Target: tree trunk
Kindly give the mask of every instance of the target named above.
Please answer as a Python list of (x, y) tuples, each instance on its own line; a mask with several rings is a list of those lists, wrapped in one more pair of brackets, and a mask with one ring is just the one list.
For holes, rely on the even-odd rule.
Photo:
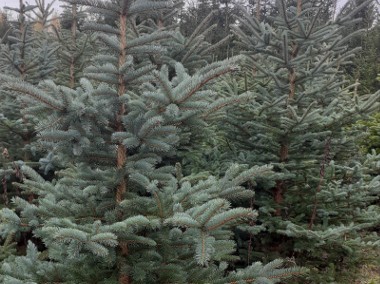
[[(289, 92), (288, 96), (287, 105), (291, 103), (295, 97), (296, 91), (296, 72), (294, 67), (289, 69), (289, 76), (288, 74), (289, 81)], [(275, 203), (279, 206), (283, 201), (283, 196), (286, 189), (285, 186), (284, 181), (277, 181), (276, 186), (274, 192), (274, 199)], [(287, 141), (282, 141), (280, 148), (279, 158), (279, 162), (282, 163), (286, 162), (289, 158), (289, 142), (285, 139)], [(291, 57), (293, 60), (297, 56), (299, 48), (295, 42), (292, 47), (293, 47)], [(301, 14), (302, 8), (302, 0), (297, 0), (297, 15)], [(277, 208), (275, 215), (280, 217), (281, 213), (281, 209)]]
[[(127, 31), (127, 14), (123, 12), (120, 16), (120, 52), (118, 65), (120, 69), (126, 61), (126, 53), (127, 41), (126, 37)], [(126, 257), (128, 254), (128, 245), (124, 241), (120, 241), (119, 245), (120, 249), (119, 253), (121, 260), (119, 264), (119, 284), (130, 284), (130, 276), (123, 272)], [(118, 142), (117, 147), (117, 156), (116, 163), (117, 169), (124, 173), (125, 166), (127, 157), (127, 153), (126, 148), (121, 142)], [(126, 186), (127, 183), (124, 175), (122, 179), (117, 187), (115, 199), (116, 199), (116, 204), (120, 204), (124, 197), (124, 195), (127, 189)], [(122, 121), (122, 118), (125, 113), (125, 105), (121, 104), (117, 114), (116, 123), (116, 131), (123, 131), (124, 129)], [(118, 85), (118, 96), (120, 97), (124, 95), (126, 90), (126, 86), (123, 74), (119, 74)]]

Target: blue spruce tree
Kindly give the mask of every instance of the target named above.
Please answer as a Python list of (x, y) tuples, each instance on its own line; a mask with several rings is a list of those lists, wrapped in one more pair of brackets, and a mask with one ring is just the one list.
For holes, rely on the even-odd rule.
[[(50, 38), (46, 30), (48, 26), (52, 12), (51, 5), (45, 5), (43, 1), (37, 1), (35, 5), (26, 5), (23, 0), (19, 0), (19, 8), (4, 8), (16, 14), (18, 20), (9, 22), (9, 27), (4, 38), (0, 45), (0, 70), (1, 74), (7, 74), (33, 85), (44, 79), (51, 78), (55, 70), (55, 66), (57, 62), (55, 54), (57, 46)], [(22, 175), (19, 171), (19, 165), (18, 160), (22, 160), (30, 166), (38, 166), (38, 149), (33, 146), (32, 142), (35, 141), (36, 134), (35, 129), (38, 121), (22, 111), (25, 105), (12, 91), (1, 90), (0, 95), (1, 104), (0, 109), (0, 146), (2, 154), (0, 161), (0, 177), (2, 181), (1, 187), (4, 192), (5, 203), (7, 203), (8, 196), (7, 192), (9, 186), (9, 197), (17, 193), (11, 189), (10, 181), (16, 178), (22, 181)]]
[(99, 50), (75, 88), (56, 84), (51, 80), (42, 81), (36, 86), (9, 75), (0, 75), (1, 89), (21, 99), (25, 104), (25, 112), (40, 122), (39, 142), (50, 153), (41, 161), (45, 170), (57, 168), (56, 178), (50, 182), (45, 180), (27, 165), (21, 165), (21, 171), (26, 178), (23, 183), (15, 184), (23, 191), (33, 192), (37, 198), (30, 202), (18, 197), (13, 199), (16, 210), (4, 209), (0, 212), (2, 220), (0, 231), (3, 237), (24, 232), (32, 234), (34, 239), (30, 241), (24, 256), (11, 256), (3, 262), (0, 275), (2, 283), (192, 283), (277, 283), (282, 279), (299, 274), (299, 268), (284, 266), (282, 261), (276, 260), (265, 265), (259, 262), (232, 272), (231, 264), (238, 259), (232, 230), (237, 224), (252, 221), (257, 213), (251, 208), (232, 207), (232, 202), (252, 197), (253, 192), (241, 185), (271, 173), (271, 168), (265, 165), (252, 167), (233, 165), (220, 177), (209, 176), (196, 181), (190, 176), (183, 176), (180, 163), (174, 164), (178, 151), (193, 133), (202, 131), (208, 116), (233, 101), (246, 101), (251, 95), (243, 95), (238, 98), (213, 100), (214, 93), (207, 89), (213, 80), (236, 69), (236, 59), (205, 64), (190, 75), (182, 63), (172, 61), (170, 66), (163, 64), (159, 68), (153, 63), (169, 53), (162, 43), (172, 39), (174, 31), (153, 28), (142, 19), (172, 8), (167, 1), (144, 1), (113, 0), (108, 2), (89, 0), (66, 0), (90, 8), (89, 12), (105, 15), (115, 26), (97, 22), (88, 23), (84, 29), (96, 32)]
[[(378, 243), (374, 229), (379, 225), (378, 203), (379, 193), (379, 177), (371, 174), (370, 162), (366, 162), (359, 156), (354, 136), (349, 130), (349, 126), (359, 118), (378, 110), (380, 93), (358, 96), (345, 78), (341, 67), (350, 62), (358, 50), (346, 48), (347, 42), (354, 34), (343, 37), (341, 33), (345, 26), (353, 24), (352, 16), (370, 2), (367, 1), (347, 15), (327, 22), (320, 17), (321, 7), (315, 7), (312, 1), (294, 1), (289, 4), (286, 0), (276, 1), (279, 15), (270, 19), (271, 24), (259, 21), (247, 13), (239, 19), (239, 25), (234, 26), (234, 32), (245, 55), (244, 74), (228, 87), (221, 87), (227, 98), (249, 91), (254, 93), (255, 99), (228, 113), (224, 126), (229, 136), (231, 154), (229, 159), (236, 162), (261, 165), (270, 164), (274, 166), (275, 183), (262, 180), (256, 187), (256, 194), (251, 206), (258, 209), (259, 215), (256, 225), (260, 225), (260, 230), (245, 228), (249, 234), (242, 239), (249, 240), (252, 245), (243, 244), (253, 250), (253, 258), (270, 260), (279, 256), (293, 258), (314, 268), (310, 283), (329, 283), (337, 280), (334, 274), (361, 261), (356, 258), (362, 246), (377, 247)], [(380, 158), (376, 155), (367, 158), (373, 161)]]

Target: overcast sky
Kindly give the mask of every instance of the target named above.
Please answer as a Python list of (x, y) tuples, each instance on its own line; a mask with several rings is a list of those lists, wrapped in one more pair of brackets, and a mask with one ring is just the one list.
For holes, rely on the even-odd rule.
[[(19, 0), (0, 0), (0, 8), (5, 7), (3, 6), (14, 7), (19, 7)], [(57, 0), (55, 2), (54, 0), (54, 9), (59, 9), (59, 6), (62, 4)], [(25, 3), (33, 4), (36, 2), (33, 0), (24, 0)], [(48, 3), (53, 2), (52, 0), (45, 0), (45, 3)]]

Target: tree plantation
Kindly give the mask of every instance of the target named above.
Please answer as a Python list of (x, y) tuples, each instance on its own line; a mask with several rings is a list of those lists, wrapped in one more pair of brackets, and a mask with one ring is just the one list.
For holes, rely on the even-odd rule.
[(197, 0), (61, 0), (61, 10), (53, 11), (54, 1), (36, 0), (32, 3), (20, 0), (17, 8), (3, 7), (0, 12), (0, 219), (0, 282), (8, 284), (63, 283), (67, 284), (244, 283), (379, 283), (380, 279), (380, 87), (380, 35), (378, 2), (369, 0), (349, 0), (341, 8), (338, 1), (306, 0)]

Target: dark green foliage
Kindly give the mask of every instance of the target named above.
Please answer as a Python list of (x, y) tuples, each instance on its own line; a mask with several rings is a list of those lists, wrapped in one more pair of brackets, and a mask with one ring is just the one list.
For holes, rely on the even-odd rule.
[(13, 241), (14, 236), (13, 234), (9, 234), (0, 247), (0, 260), (3, 261), (8, 258), (11, 257), (16, 254), (16, 245)]
[[(246, 55), (246, 59), (240, 75), (230, 82), (230, 86), (220, 85), (219, 93), (229, 97), (249, 91), (256, 96), (252, 101), (228, 112), (223, 126), (229, 141), (224, 150), (230, 153), (227, 163), (231, 161), (250, 164), (273, 164), (276, 174), (271, 181), (261, 179), (254, 187), (256, 194), (250, 206), (258, 209), (259, 214), (257, 222), (261, 227), (243, 228), (237, 233), (241, 238), (241, 252), (247, 255), (248, 262), (257, 259), (267, 261), (280, 256), (286, 256), (315, 267), (320, 274), (332, 270), (335, 277), (325, 281), (338, 281), (336, 271), (349, 267), (348, 260), (355, 255), (361, 246), (377, 246), (376, 235), (365, 236), (362, 231), (375, 229), (379, 224), (377, 203), (379, 182), (378, 177), (368, 174), (369, 169), (353, 153), (358, 152), (353, 134), (343, 129), (362, 116), (378, 110), (379, 93), (370, 96), (360, 97), (351, 92), (355, 88), (347, 86), (341, 67), (352, 59), (355, 51), (346, 47), (347, 39), (340, 35), (342, 28), (350, 23), (349, 18), (339, 18), (334, 22), (319, 22), (319, 11), (309, 2), (302, 1), (302, 12), (297, 12), (296, 6), (287, 6), (284, 1), (278, 1), (279, 16), (273, 20), (273, 26), (266, 23), (260, 23), (248, 13), (238, 20), (242, 25), (233, 29)], [(318, 277), (312, 273), (310, 278), (319, 283)], [(379, 160), (378, 155), (370, 159)]]
[[(380, 44), (380, 29), (378, 21), (379, 17), (379, 7), (374, 1), (363, 7), (361, 11), (355, 15), (355, 23), (347, 27), (343, 30), (343, 35), (347, 36), (354, 33), (354, 35), (349, 37), (348, 44), (350, 48), (360, 48), (361, 50), (357, 54), (352, 63), (345, 66), (345, 71), (352, 83), (360, 83), (357, 89), (358, 93), (362, 95), (375, 92), (380, 88), (379, 82), (376, 78), (380, 71), (380, 62), (379, 64), (380, 52), (378, 47)], [(361, 0), (353, 0), (348, 2), (339, 14), (345, 15), (354, 9), (364, 1)]]
[(361, 120), (356, 123), (353, 127), (360, 133), (359, 145), (361, 145), (363, 153), (369, 153), (374, 150), (378, 153), (380, 153), (380, 113), (377, 113), (367, 120)]
[(380, 25), (378, 24), (373, 27), (364, 33), (360, 40), (361, 51), (355, 59), (352, 65), (348, 66), (348, 75), (351, 80), (359, 84), (357, 88), (357, 92), (361, 95), (364, 95), (370, 93), (375, 92), (380, 89), (380, 81), (376, 78), (380, 72), (380, 52), (378, 47), (380, 44)]
[(239, 10), (237, 1), (231, 0), (226, 1), (216, 0), (203, 0), (201, 1), (196, 1), (182, 13), (180, 22), (181, 30), (185, 36), (189, 37), (194, 31), (194, 27), (199, 26), (208, 18), (206, 23), (209, 31), (206, 38), (212, 45), (218, 44), (218, 48), (212, 50), (212, 55), (215, 60), (221, 60), (237, 54), (233, 49), (230, 38), (231, 37), (229, 25), (234, 23), (236, 14)]

